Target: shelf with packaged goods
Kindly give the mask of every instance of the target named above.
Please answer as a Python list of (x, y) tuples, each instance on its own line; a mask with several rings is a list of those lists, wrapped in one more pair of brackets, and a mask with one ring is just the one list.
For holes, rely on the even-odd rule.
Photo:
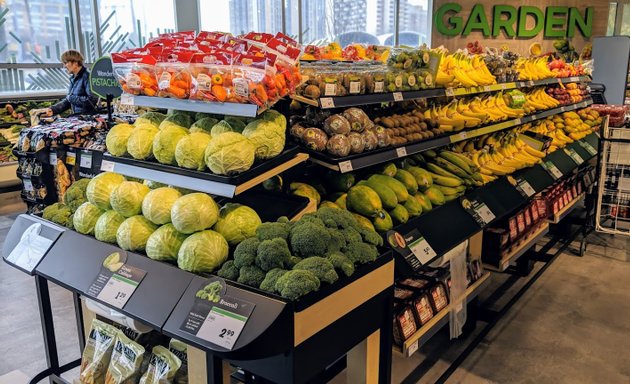
[(578, 203), (583, 200), (585, 194), (583, 193), (578, 196), (561, 209), (556, 213), (551, 216), (547, 221), (551, 224), (557, 224), (563, 219), (572, 211), (576, 208)]
[(385, 162), (394, 160), (431, 149), (442, 147), (447, 145), (487, 134), (504, 130), (515, 127), (530, 122), (543, 119), (556, 114), (579, 109), (584, 108), (592, 104), (592, 100), (589, 98), (578, 103), (551, 109), (526, 116), (517, 119), (513, 119), (482, 127), (458, 132), (452, 134), (418, 142), (396, 147), (382, 149), (362, 154), (358, 154), (336, 159), (329, 156), (325, 153), (307, 150), (310, 156), (311, 161), (330, 169), (344, 173), (380, 164)]
[[(409, 357), (438, 332), (448, 321), (448, 316), (454, 305), (450, 304), (437, 314), (428, 322), (417, 330), (413, 335), (404, 342), (402, 346), (394, 346), (394, 351), (401, 353), (405, 357)], [(476, 281), (469, 286), (466, 290), (466, 301), (467, 303), (478, 296), (484, 284), (490, 276), (490, 272), (486, 272)]]
[(216, 195), (230, 198), (256, 186), (271, 177), (281, 173), (307, 160), (309, 156), (303, 153), (299, 153), (297, 147), (287, 147), (284, 152), (272, 159), (257, 163), (249, 170), (235, 176), (229, 176), (217, 175), (212, 173), (186, 169), (154, 162), (137, 160), (129, 158), (116, 157), (109, 154), (104, 154), (100, 170), (114, 172), (127, 176), (140, 178)]
[(197, 112), (237, 116), (252, 117), (256, 116), (264, 110), (253, 104), (230, 103), (210, 102), (193, 100), (143, 96), (139, 96), (127, 94), (123, 94), (120, 99), (121, 104), (136, 106), (148, 107), (164, 109), (173, 109)]
[(495, 265), (484, 262), (484, 268), (491, 271), (502, 272), (508, 268), (510, 264), (514, 262), (522, 256), (549, 232), (549, 223), (543, 221), (538, 228), (530, 233), (525, 239), (520, 239), (521, 243), (501, 258), (501, 261)]

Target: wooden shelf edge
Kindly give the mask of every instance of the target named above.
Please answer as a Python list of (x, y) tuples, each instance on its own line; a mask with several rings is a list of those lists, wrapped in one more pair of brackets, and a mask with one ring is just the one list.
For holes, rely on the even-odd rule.
[(491, 271), (498, 272), (502, 272), (506, 270), (510, 263), (514, 261), (520, 257), (520, 253), (532, 247), (538, 241), (540, 237), (546, 235), (549, 231), (549, 223), (544, 221), (539, 229), (530, 235), (527, 241), (511, 252), (505, 257), (503, 258), (498, 266), (493, 265), (484, 263), (484, 268)]
[(547, 221), (551, 224), (558, 224), (570, 211), (574, 209), (576, 204), (585, 196), (585, 193), (582, 193), (567, 205), (555, 214), (554, 214), (552, 219), (548, 219)]
[(309, 157), (309, 155), (305, 153), (297, 153), (294, 157), (279, 165), (263, 173), (258, 176), (247, 181), (242, 184), (236, 186), (235, 191), (235, 195), (240, 194), (247, 190), (252, 188), (257, 185), (263, 182), (271, 177), (279, 174), (293, 167), (298, 164), (306, 161)]

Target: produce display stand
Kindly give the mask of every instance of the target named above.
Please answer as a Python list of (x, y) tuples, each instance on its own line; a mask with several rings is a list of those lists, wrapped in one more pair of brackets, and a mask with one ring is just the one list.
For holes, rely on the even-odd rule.
[(549, 223), (545, 222), (538, 228), (530, 233), (526, 238), (522, 240), (520, 244), (512, 249), (509, 253), (502, 257), (500, 262), (496, 265), (485, 262), (484, 264), (484, 268), (491, 271), (502, 272), (506, 271), (510, 264), (516, 261), (528, 251), (543, 238), (549, 233)]

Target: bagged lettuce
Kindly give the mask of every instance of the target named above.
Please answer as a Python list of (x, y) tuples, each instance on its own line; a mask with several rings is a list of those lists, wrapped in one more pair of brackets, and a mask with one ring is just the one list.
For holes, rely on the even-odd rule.
[(82, 354), (79, 379), (80, 383), (85, 384), (104, 383), (108, 364), (110, 360), (117, 334), (117, 329), (112, 326), (94, 318), (92, 322), (91, 329)]

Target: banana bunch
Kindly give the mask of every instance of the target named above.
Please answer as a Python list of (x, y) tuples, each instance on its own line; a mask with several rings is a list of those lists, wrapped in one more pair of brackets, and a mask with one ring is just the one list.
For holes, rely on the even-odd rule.
[(535, 58), (525, 58), (521, 57), (516, 61), (515, 66), (516, 69), (519, 73), (519, 80), (540, 80), (555, 77), (555, 74), (548, 68), (547, 63), (547, 57)]
[(423, 153), (426, 163), (424, 166), (431, 176), (433, 180), (433, 186), (439, 189), (444, 195), (447, 201), (452, 200), (464, 194), (467, 188), (484, 185), (483, 176), (479, 171), (478, 167), (465, 155), (448, 150), (442, 150), (438, 152), (429, 150)]
[(451, 54), (443, 52), (439, 69), (436, 78), (436, 84), (440, 86), (449, 87), (463, 87), (468, 88), (496, 84), (496, 78), (490, 73), (482, 56), (478, 55), (469, 56), (462, 52)]
[(453, 100), (449, 103), (441, 106), (434, 105), (429, 109), (425, 110), (424, 117), (428, 119), (433, 119), (438, 121), (440, 125), (440, 129), (446, 132), (455, 132), (463, 130), (465, 128), (472, 128), (486, 123), (490, 116), (482, 110), (477, 108), (473, 109), (469, 103), (463, 100)]
[(545, 91), (543, 86), (529, 93), (526, 93), (526, 102), (524, 108), (531, 108), (535, 111), (545, 110), (553, 108), (560, 106), (560, 102), (554, 98), (549, 95)]

